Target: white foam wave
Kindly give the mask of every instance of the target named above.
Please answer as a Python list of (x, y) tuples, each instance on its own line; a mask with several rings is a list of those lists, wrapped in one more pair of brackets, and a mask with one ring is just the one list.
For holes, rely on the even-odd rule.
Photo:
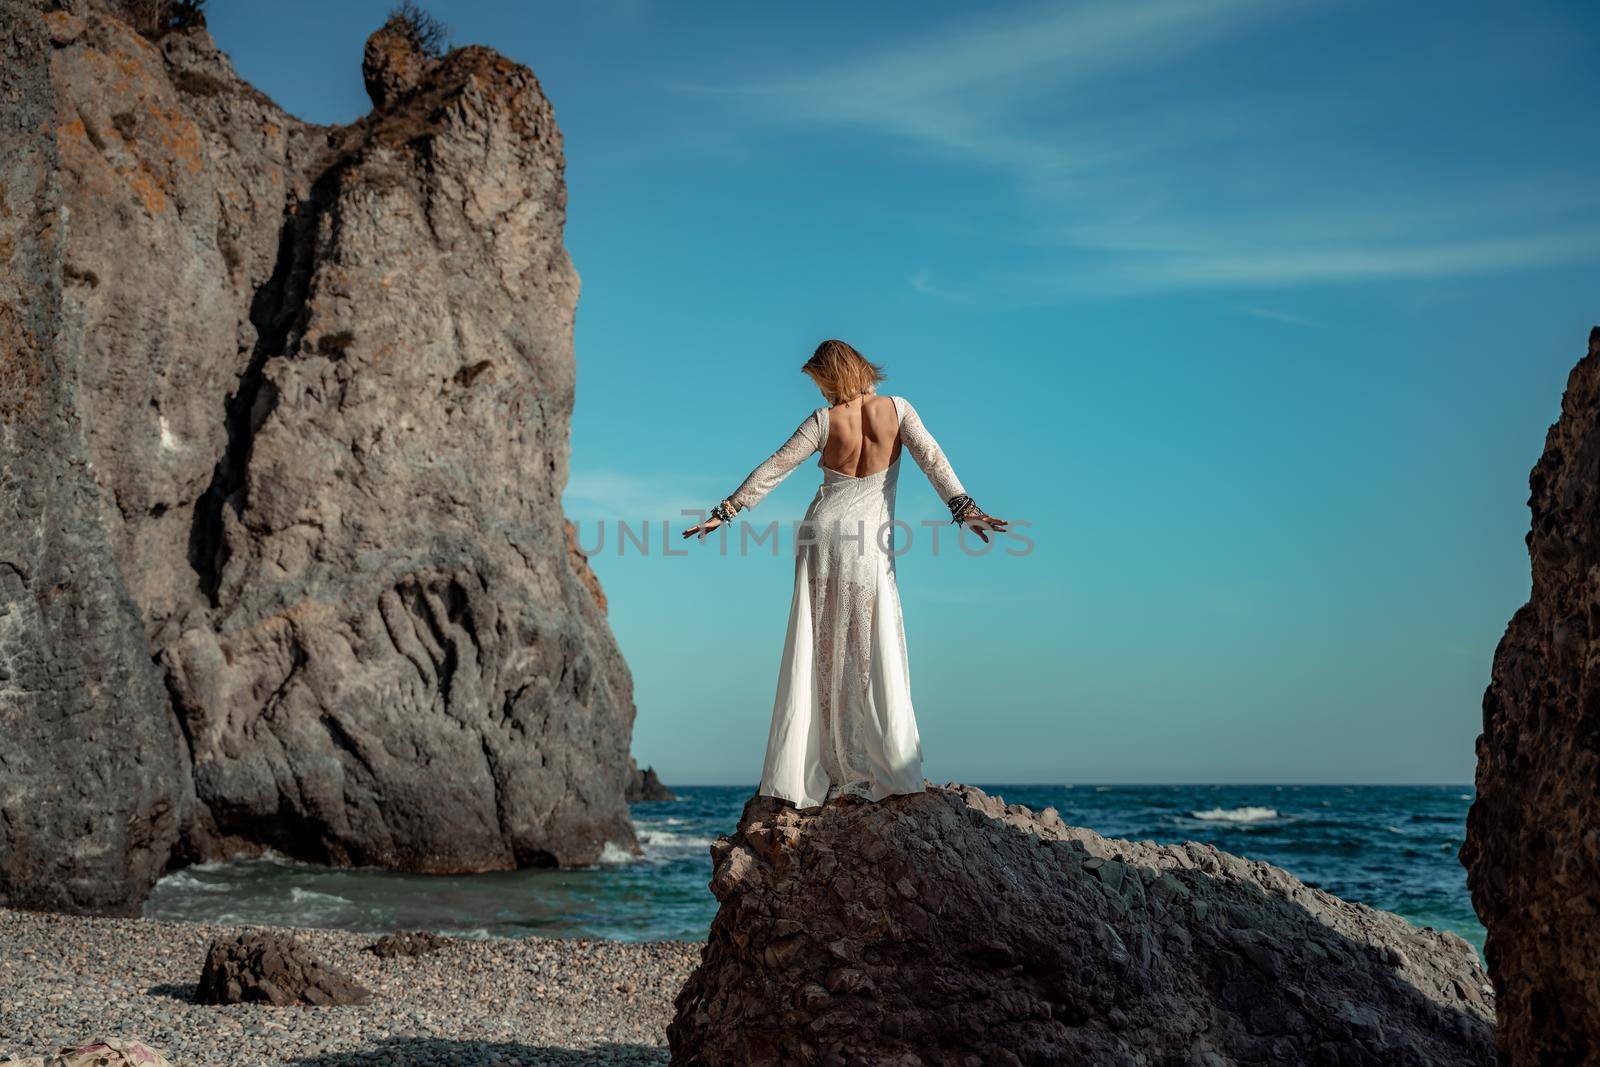
[(597, 862), (600, 866), (607, 866), (628, 864), (635, 861), (638, 857), (631, 851), (623, 846), (611, 841), (606, 841)]
[(1204, 821), (1239, 823), (1251, 823), (1279, 818), (1278, 810), (1269, 807), (1255, 806), (1244, 806), (1239, 808), (1225, 809), (1219, 808), (1193, 811), (1189, 814), (1194, 818)]
[(222, 893), (230, 892), (233, 887), (227, 884), (209, 881), (199, 878), (184, 870), (163, 877), (160, 881), (162, 888), (189, 892)]
[(636, 833), (641, 846), (648, 851), (671, 851), (701, 850), (709, 848), (713, 842), (710, 837), (666, 830), (638, 827)]
[(352, 903), (348, 899), (334, 894), (324, 893), (299, 887), (292, 887), (289, 894), (291, 902), (302, 904), (330, 904), (341, 907)]

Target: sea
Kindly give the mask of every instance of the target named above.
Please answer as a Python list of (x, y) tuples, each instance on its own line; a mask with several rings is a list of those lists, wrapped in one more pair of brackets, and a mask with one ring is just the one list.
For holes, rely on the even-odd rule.
[[(242, 925), (281, 925), (377, 932), (419, 930), (481, 938), (580, 937), (636, 941), (706, 938), (717, 905), (706, 886), (710, 876), (709, 847), (718, 835), (732, 832), (753, 786), (675, 786), (676, 800), (637, 803), (630, 809), (642, 855), (610, 847), (596, 866), (452, 876), (407, 874), (373, 869), (330, 869), (271, 855), (254, 860), (194, 865), (161, 879), (143, 910), (148, 917)], [(1454, 931), (1482, 950), (1484, 931), (1473, 911), (1458, 853), (1464, 838), (1471, 786), (1205, 785), (1102, 785), (990, 784), (979, 788), (1038, 811), (1052, 805), (1069, 824), (1088, 827), (1106, 836), (1160, 842), (1202, 841), (1245, 857), (1270, 862), (1335, 895), (1399, 914), (1417, 925)]]

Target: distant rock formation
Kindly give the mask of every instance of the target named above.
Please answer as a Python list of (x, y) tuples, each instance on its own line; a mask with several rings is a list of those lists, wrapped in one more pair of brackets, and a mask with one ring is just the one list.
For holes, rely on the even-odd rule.
[(1469, 813), (1467, 840), (1462, 852), (1476, 909), (1487, 929), (1486, 958), (1498, 995), (1500, 1049), (1505, 1063), (1517, 1066), (1600, 1062), (1600, 329), (1590, 333), (1587, 354), (1570, 373), (1558, 421), (1548, 431), (1544, 452), (1530, 476), (1532, 525), (1527, 540), (1532, 572), (1532, 596), (1513, 617), (1495, 655), (1492, 678), (1483, 701), (1483, 733), (1478, 741), (1477, 795)]
[(677, 797), (662, 783), (653, 766), (640, 769), (634, 759), (630, 758), (630, 780), (627, 792), (628, 802), (657, 801), (674, 801)]
[(911, 1064), (939, 1067), (1039, 1064), (1344, 1064), (1386, 1067), (1493, 1063), (1492, 995), (1471, 945), (1454, 934), (1416, 929), (1396, 916), (1340, 900), (1264, 863), (1249, 862), (1202, 844), (1159, 846), (1107, 839), (963, 785), (873, 803), (843, 803), (801, 811), (769, 797), (749, 801), (737, 833), (714, 844), (712, 889), (721, 903), (701, 965), (680, 993), (669, 1033), (674, 1065)]
[(271, 847), (306, 860), (445, 872), (593, 862), (607, 840), (632, 844), (626, 809), (632, 682), (605, 620), (603, 597), (561, 514), (574, 386), (572, 328), (579, 283), (562, 243), (566, 196), (561, 135), (533, 73), (484, 47), (426, 56), (393, 23), (376, 33), (365, 54), (374, 112), (345, 128), (300, 123), (242, 80), (184, 5), (138, 0), (140, 34), (114, 0), (0, 0), (0, 365), (0, 867), (0, 904), (82, 910), (132, 909), (168, 863)]

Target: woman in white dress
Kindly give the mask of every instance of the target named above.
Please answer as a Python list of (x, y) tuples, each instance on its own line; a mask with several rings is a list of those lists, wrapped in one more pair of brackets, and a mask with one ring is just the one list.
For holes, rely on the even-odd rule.
[(827, 340), (802, 367), (830, 403), (808, 415), (791, 437), (701, 522), (683, 533), (700, 539), (754, 505), (811, 454), (820, 452), (821, 484), (797, 533), (795, 585), (760, 790), (806, 808), (843, 795), (877, 801), (889, 795), (922, 792), (921, 747), (912, 705), (902, 614), (895, 581), (895, 497), (901, 447), (909, 451), (947, 505), (954, 521), (988, 542), (988, 531), (1004, 531), (1006, 522), (982, 512), (966, 493), (944, 455), (907, 400), (875, 394), (883, 371), (843, 341)]

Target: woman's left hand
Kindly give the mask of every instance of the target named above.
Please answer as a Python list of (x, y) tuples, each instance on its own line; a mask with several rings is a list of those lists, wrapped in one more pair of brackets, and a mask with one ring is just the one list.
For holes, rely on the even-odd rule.
[(976, 533), (985, 544), (989, 543), (988, 531), (1005, 533), (1009, 522), (979, 511), (962, 519), (962, 525)]

